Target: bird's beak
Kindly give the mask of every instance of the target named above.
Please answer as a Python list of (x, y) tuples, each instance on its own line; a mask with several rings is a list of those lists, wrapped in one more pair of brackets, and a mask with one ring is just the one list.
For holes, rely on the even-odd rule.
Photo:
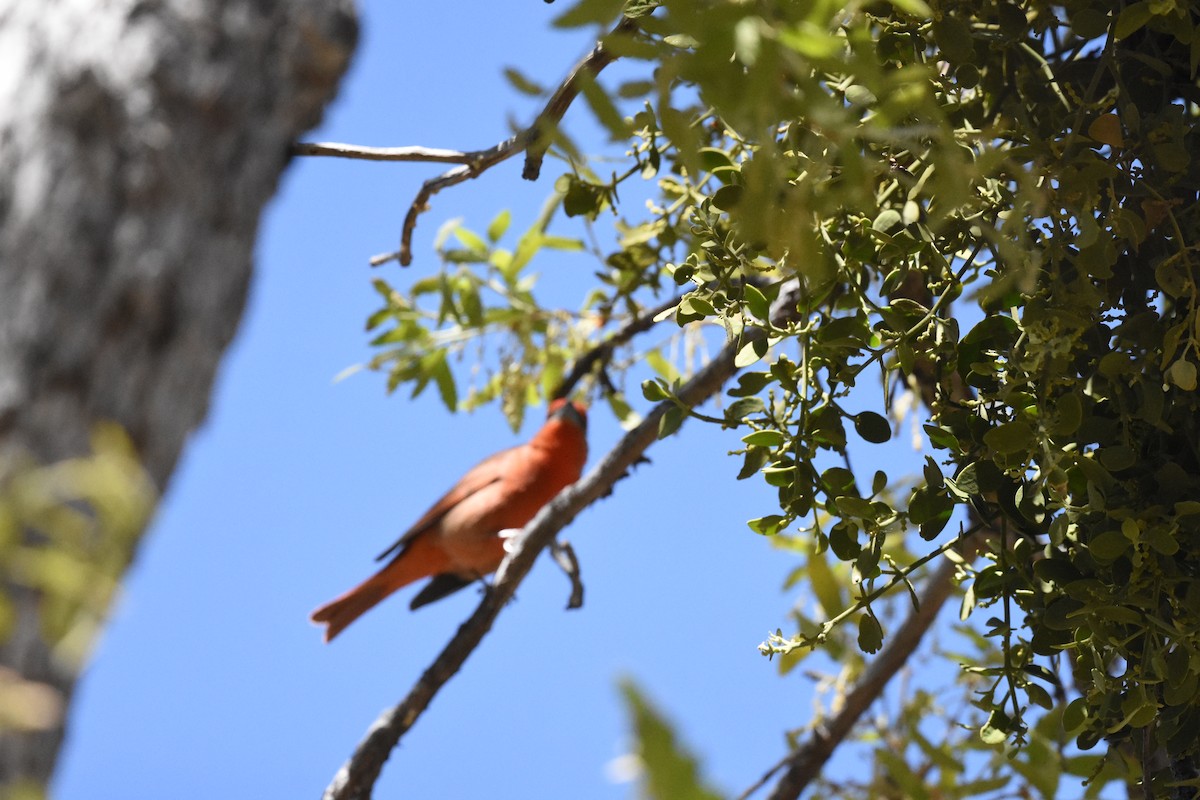
[(587, 428), (587, 421), (586, 416), (575, 403), (568, 401), (563, 404), (551, 414), (551, 418), (556, 418), (571, 422), (582, 430), (586, 432)]

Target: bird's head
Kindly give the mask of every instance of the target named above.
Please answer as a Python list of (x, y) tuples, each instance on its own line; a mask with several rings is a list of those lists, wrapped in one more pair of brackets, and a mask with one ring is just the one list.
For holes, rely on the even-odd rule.
[(582, 404), (562, 397), (551, 402), (548, 408), (548, 419), (560, 419), (568, 422), (586, 432), (587, 428), (587, 407)]

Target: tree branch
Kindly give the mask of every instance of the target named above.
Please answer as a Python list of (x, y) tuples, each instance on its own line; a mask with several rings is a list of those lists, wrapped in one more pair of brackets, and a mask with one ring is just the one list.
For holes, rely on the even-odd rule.
[[(579, 92), (584, 76), (592, 78), (618, 57), (605, 47), (603, 38), (589, 54), (579, 61), (549, 99), (531, 126), (487, 149), (466, 152), (416, 146), (383, 148), (337, 143), (295, 143), (290, 150), (293, 155), (322, 156), (381, 161), (407, 161), (453, 163), (459, 165), (423, 183), (405, 216), (399, 251), (374, 256), (370, 260), (371, 266), (379, 266), (396, 258), (403, 267), (412, 262), (412, 238), (419, 215), (428, 210), (431, 197), (444, 189), (473, 178), (520, 152), (527, 153), (521, 177), (532, 182), (539, 177), (542, 163), (554, 131)], [(604, 39), (633, 32), (638, 26), (634, 19), (623, 17)]]
[[(887, 638), (887, 644), (870, 663), (853, 688), (845, 697), (840, 711), (826, 724), (811, 733), (808, 740), (765, 774), (762, 779), (740, 796), (739, 800), (743, 800), (763, 785), (782, 768), (786, 770), (768, 800), (795, 800), (819, 774), (837, 746), (846, 738), (859, 718), (878, 697), (895, 674), (910, 658), (954, 588), (957, 563), (946, 558), (928, 579), (920, 595), (918, 607), (911, 612), (899, 628)], [(964, 541), (959, 551), (966, 560), (972, 560), (983, 540), (983, 534), (975, 534)]]
[[(443, 686), (456, 673), (490, 629), (539, 554), (578, 513), (605, 494), (656, 439), (661, 417), (676, 403), (663, 401), (653, 408), (642, 423), (625, 435), (588, 474), (553, 498), (513, 541), (513, 550), (499, 567), (494, 583), (475, 610), (399, 704), (385, 711), (372, 725), (348, 761), (340, 769), (323, 795), (324, 800), (368, 800), (386, 759)], [(716, 358), (695, 374), (677, 393), (677, 399), (690, 406), (698, 405), (717, 392), (737, 372), (734, 357), (747, 342), (767, 335), (759, 328), (747, 330), (741, 339), (727, 344)], [(790, 292), (781, 297), (772, 316), (777, 326), (796, 318), (796, 294)]]
[(576, 360), (571, 370), (560, 382), (551, 394), (550, 399), (562, 398), (569, 394), (580, 380), (591, 372), (597, 363), (607, 363), (617, 347), (627, 343), (636, 335), (648, 330), (655, 325), (658, 316), (675, 307), (681, 302), (683, 295), (679, 295), (665, 301), (633, 318), (609, 337)]
[(302, 142), (293, 144), (290, 149), (290, 154), (298, 156), (324, 156), (360, 160), (473, 164), (479, 153), (474, 153), (418, 146), (396, 147), (374, 147), (331, 142), (319, 143), (308, 143)]

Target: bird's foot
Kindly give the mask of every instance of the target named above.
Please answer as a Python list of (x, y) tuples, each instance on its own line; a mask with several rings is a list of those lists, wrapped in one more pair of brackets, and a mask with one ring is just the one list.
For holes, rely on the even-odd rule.
[(511, 528), (501, 530), (496, 534), (503, 542), (503, 547), (506, 553), (511, 553), (515, 550), (518, 537), (522, 530), (521, 528)]

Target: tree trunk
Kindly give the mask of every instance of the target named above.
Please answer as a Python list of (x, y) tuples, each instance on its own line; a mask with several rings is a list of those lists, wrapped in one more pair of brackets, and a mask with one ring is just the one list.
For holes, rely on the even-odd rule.
[[(18, 462), (47, 464), (89, 452), (89, 435), (98, 422), (114, 421), (126, 430), (148, 475), (160, 490), (166, 487), (185, 440), (205, 416), (216, 366), (237, 328), (247, 294), (258, 219), (287, 162), (288, 145), (318, 121), (348, 63), (358, 33), (352, 0), (0, 0), (0, 349), (0, 481)], [(14, 577), (0, 549), (0, 579), (14, 617), (0, 646), (0, 665), (69, 699), (79, 666), (62, 661), (40, 633), (38, 588)], [(17, 781), (46, 784), (64, 735), (61, 719), (38, 732), (0, 732), (0, 795)]]

